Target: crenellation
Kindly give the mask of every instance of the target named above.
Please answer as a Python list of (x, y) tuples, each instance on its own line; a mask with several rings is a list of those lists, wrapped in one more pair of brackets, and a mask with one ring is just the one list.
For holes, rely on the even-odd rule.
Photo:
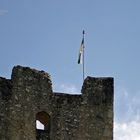
[(96, 77), (87, 77), (84, 82), (82, 89), (83, 96), (87, 102), (88, 104), (95, 105), (108, 104), (112, 104), (113, 102), (113, 94), (111, 93), (115, 92), (112, 90), (114, 89), (113, 84), (113, 78), (109, 77), (100, 78), (98, 77), (94, 78)]

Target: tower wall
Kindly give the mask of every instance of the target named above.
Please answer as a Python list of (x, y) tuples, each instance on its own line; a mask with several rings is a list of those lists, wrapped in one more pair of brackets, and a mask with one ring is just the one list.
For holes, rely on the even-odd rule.
[(27, 140), (27, 139), (31, 140), (35, 140), (36, 138), (36, 114), (41, 111), (43, 110), (48, 112), (51, 113), (50, 105), (48, 101), (48, 98), (51, 93), (52, 95), (51, 81), (50, 81), (48, 73), (42, 72), (44, 71), (31, 70), (30, 68), (17, 66), (19, 67), (14, 67), (12, 74), (12, 81), (13, 85), (12, 88), (12, 96), (10, 100), (9, 117), (8, 137), (12, 140)]
[[(7, 80), (3, 78), (0, 78), (0, 139), (5, 140), (18, 140), (20, 139), (25, 140), (29, 139), (30, 140), (69, 140), (113, 140), (113, 89), (113, 78), (101, 78), (87, 77), (84, 82), (81, 95), (73, 95), (61, 93), (54, 93), (52, 90), (52, 85), (49, 74), (45, 72), (41, 71), (34, 70), (26, 67), (17, 66), (13, 68), (12, 76), (11, 80)], [(46, 129), (45, 131), (36, 130), (36, 121), (38, 117), (45, 125)], [(37, 117), (37, 114), (43, 114), (41, 115)], [(50, 122), (47, 124), (46, 122)]]
[(108, 78), (110, 77), (104, 78), (99, 78), (87, 77), (86, 80), (85, 80), (82, 88), (83, 104), (81, 108), (81, 117), (82, 117), (80, 121), (80, 129), (78, 137), (79, 140), (81, 139), (84, 140), (88, 139), (91, 140), (95, 139), (96, 140), (113, 140), (113, 95), (114, 91), (113, 82), (113, 78)]

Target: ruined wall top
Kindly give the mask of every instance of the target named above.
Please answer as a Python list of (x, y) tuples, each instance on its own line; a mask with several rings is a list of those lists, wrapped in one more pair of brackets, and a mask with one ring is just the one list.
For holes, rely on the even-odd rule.
[[(20, 86), (24, 83), (31, 86), (32, 83), (32, 86), (39, 85), (37, 84), (42, 84), (42, 88), (48, 87), (46, 88), (50, 89), (50, 93), (55, 93), (57, 92), (53, 92), (52, 85), (51, 77), (49, 73), (46, 72), (41, 70), (41, 71), (27, 67), (19, 66), (14, 66), (14, 67), (12, 71), (11, 79), (7, 79), (0, 77), (0, 87), (1, 95), (6, 95), (10, 94), (11, 90), (10, 90), (16, 83), (18, 87), (19, 86)], [(113, 89), (114, 88), (110, 86), (113, 86), (113, 78), (111, 77), (90, 77), (88, 76), (84, 81), (81, 91), (83, 97), (90, 96), (91, 98), (91, 94), (93, 96), (100, 96), (101, 98), (100, 92), (102, 95), (102, 90), (106, 89), (107, 90)], [(104, 96), (108, 96), (111, 100), (113, 95), (109, 94)], [(57, 95), (63, 95), (63, 93), (57, 93)], [(49, 86), (49, 87), (47, 86), (48, 84)], [(110, 91), (109, 93), (111, 93)]]
[(14, 66), (12, 72), (12, 79), (15, 75), (17, 78), (17, 76), (21, 77), (22, 76), (26, 76), (30, 77), (31, 76), (36, 77), (34, 76), (47, 78), (50, 80), (50, 75), (46, 72), (42, 70), (41, 71), (34, 69), (28, 68), (30, 67), (25, 67), (18, 65), (19, 66)]
[(81, 92), (82, 92), (84, 98), (86, 98), (87, 102), (90, 103), (92, 102), (94, 104), (113, 104), (113, 98), (114, 94), (113, 96), (114, 90), (114, 79), (111, 77), (90, 77), (88, 76), (85, 80), (83, 84)]

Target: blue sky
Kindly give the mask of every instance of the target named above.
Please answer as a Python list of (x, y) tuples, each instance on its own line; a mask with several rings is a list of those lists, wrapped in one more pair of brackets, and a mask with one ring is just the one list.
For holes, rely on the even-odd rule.
[[(0, 76), (10, 78), (13, 65), (20, 65), (27, 66), (41, 70), (47, 71), (51, 74), (55, 91), (80, 92), (82, 84), (82, 66), (77, 64), (78, 54), (79, 49), (82, 38), (82, 30), (85, 29), (85, 59), (86, 75), (99, 77), (104, 76), (110, 76), (115, 78), (115, 119), (117, 126), (121, 125), (123, 130), (123, 124), (129, 126), (140, 123), (140, 104), (138, 99), (140, 98), (140, 88), (139, 84), (140, 74), (140, 67), (139, 63), (140, 57), (139, 53), (140, 49), (140, 0), (69, 0), (71, 1), (65, 0), (27, 0), (22, 1), (16, 0), (1, 0), (0, 3)], [(137, 140), (134, 135), (128, 138), (134, 137), (132, 139)], [(116, 137), (118, 136), (117, 140), (120, 140), (117, 131)]]

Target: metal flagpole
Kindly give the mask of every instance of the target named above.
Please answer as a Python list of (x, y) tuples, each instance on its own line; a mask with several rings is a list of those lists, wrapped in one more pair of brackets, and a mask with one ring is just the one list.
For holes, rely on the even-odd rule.
[(85, 68), (84, 61), (85, 61), (84, 58), (85, 60), (84, 55), (84, 50), (85, 48), (84, 43), (84, 39), (85, 31), (83, 29), (83, 81), (84, 83), (85, 73)]

